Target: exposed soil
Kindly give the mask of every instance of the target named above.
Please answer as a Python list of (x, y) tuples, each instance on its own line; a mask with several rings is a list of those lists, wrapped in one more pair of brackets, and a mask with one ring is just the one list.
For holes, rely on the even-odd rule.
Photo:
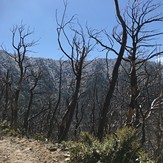
[(69, 152), (60, 148), (58, 144), (55, 144), (47, 143), (31, 139), (22, 138), (10, 137), (2, 137), (0, 141), (0, 163), (53, 163), (55, 162), (60, 163), (64, 163), (69, 161)]

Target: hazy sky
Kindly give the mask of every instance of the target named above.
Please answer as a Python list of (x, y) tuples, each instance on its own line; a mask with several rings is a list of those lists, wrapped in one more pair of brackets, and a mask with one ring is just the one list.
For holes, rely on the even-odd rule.
[[(23, 19), (23, 23), (32, 28), (30, 29), (35, 31), (31, 38), (36, 40), (40, 38), (39, 44), (32, 49), (38, 53), (30, 54), (30, 56), (39, 57), (53, 58), (57, 59), (61, 57), (62, 55), (58, 47), (57, 40), (56, 26), (55, 15), (56, 10), (58, 10), (58, 13), (61, 14), (63, 10), (63, 0), (0, 0), (0, 22), (1, 26), (0, 31), (0, 44), (3, 44), (8, 50), (12, 52), (11, 49), (11, 34), (10, 30), (13, 25), (19, 25)], [(106, 28), (111, 33), (112, 26), (116, 25), (115, 17), (114, 2), (113, 0), (69, 0), (67, 11), (67, 17), (71, 17), (72, 15), (76, 14), (76, 16), (79, 20), (82, 25), (89, 24), (87, 25), (91, 27), (97, 29), (101, 29)], [(124, 0), (120, 0), (120, 5), (123, 7), (125, 4)]]

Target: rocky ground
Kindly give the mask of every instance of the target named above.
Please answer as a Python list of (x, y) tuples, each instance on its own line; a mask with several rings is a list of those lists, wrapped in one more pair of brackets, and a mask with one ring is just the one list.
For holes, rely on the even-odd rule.
[(2, 137), (0, 140), (0, 163), (53, 163), (57, 162), (58, 163), (62, 163), (69, 162), (70, 158), (70, 154), (69, 154), (68, 150), (64, 149), (58, 144), (57, 143), (55, 144), (44, 142), (39, 141), (31, 139), (22, 138), (14, 137)]

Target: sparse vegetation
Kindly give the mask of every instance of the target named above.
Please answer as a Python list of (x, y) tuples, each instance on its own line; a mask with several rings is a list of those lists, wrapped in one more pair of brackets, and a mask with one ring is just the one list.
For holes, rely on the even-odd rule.
[(144, 152), (142, 151), (141, 146), (137, 143), (135, 138), (136, 136), (136, 130), (132, 128), (124, 128), (120, 130), (119, 129), (116, 133), (109, 135), (107, 135), (103, 140), (103, 142), (99, 142), (99, 140), (93, 136), (87, 133), (83, 133), (81, 136), (79, 141), (75, 142), (75, 143), (70, 141), (65, 143), (70, 150), (70, 158), (72, 162), (77, 163), (79, 162), (84, 163), (94, 163), (98, 162), (105, 163), (137, 163), (154, 163), (154, 161), (150, 160), (148, 155)]
[[(163, 35), (162, 31), (153, 29), (152, 23), (163, 23), (163, 15), (157, 12), (161, 5), (153, 0), (129, 0), (125, 10), (122, 10), (118, 0), (114, 0), (115, 10), (118, 25), (114, 27), (111, 36), (108, 31), (89, 28), (81, 25), (75, 16), (69, 17), (66, 13), (68, 6), (67, 0), (63, 0), (64, 4), (63, 14), (59, 16), (56, 12), (57, 38), (59, 47), (64, 56), (64, 59), (56, 60), (37, 58), (29, 58), (27, 55), (33, 51), (33, 46), (37, 45), (38, 41), (30, 40), (33, 31), (22, 23), (11, 28), (13, 54), (9, 53), (3, 46), (0, 52), (0, 137), (21, 137), (25, 136), (40, 142), (50, 141), (60, 143), (71, 152), (71, 162), (88, 163), (150, 163), (154, 162), (159, 163), (163, 162), (163, 98), (162, 87), (163, 83), (162, 76), (162, 63), (153, 61), (163, 54), (161, 50), (162, 43), (156, 44), (157, 37)], [(98, 50), (94, 53), (102, 52), (107, 57), (90, 60), (88, 55), (96, 50)], [(116, 59), (111, 59), (109, 53)], [(52, 151), (57, 149), (50, 148)]]

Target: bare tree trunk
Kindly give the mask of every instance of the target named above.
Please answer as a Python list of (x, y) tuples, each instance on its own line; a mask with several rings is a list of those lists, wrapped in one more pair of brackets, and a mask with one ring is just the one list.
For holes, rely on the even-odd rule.
[[(68, 135), (69, 130), (72, 122), (75, 110), (78, 100), (79, 97), (78, 96), (80, 89), (81, 85), (82, 75), (83, 70), (85, 67), (84, 63), (85, 59), (94, 46), (90, 44), (90, 38), (86, 39), (88, 40), (86, 42), (85, 36), (83, 32), (84, 32), (81, 26), (79, 26), (81, 30), (82, 31), (80, 31), (70, 28), (71, 32), (75, 33), (74, 34), (74, 36), (71, 41), (66, 32), (66, 28), (68, 24), (71, 24), (73, 17), (67, 22), (65, 22), (65, 17), (67, 6), (67, 1), (65, 1), (64, 4), (65, 6), (62, 18), (60, 23), (59, 23), (57, 18), (57, 22), (58, 26), (57, 30), (58, 38), (58, 43), (61, 50), (66, 57), (70, 60), (73, 73), (74, 73), (76, 79), (75, 80), (74, 92), (71, 97), (71, 100), (67, 107), (67, 110), (62, 119), (61, 124), (59, 128), (58, 137), (58, 141), (61, 141), (66, 139)], [(61, 36), (63, 36), (71, 50), (68, 52), (65, 50), (68, 48), (64, 48), (62, 43), (61, 42)]]
[(11, 127), (16, 130), (17, 130), (18, 124), (17, 125), (18, 121), (17, 123), (18, 119), (18, 102), (19, 98), (20, 90), (16, 90), (15, 95), (14, 102), (13, 107), (14, 105), (13, 110), (12, 116), (13, 118), (12, 121), (13, 119), (12, 126)]
[(34, 82), (34, 83), (31, 87), (29, 91), (29, 95), (30, 93), (29, 97), (29, 101), (27, 110), (24, 117), (24, 123), (23, 126), (26, 133), (28, 129), (28, 121), (30, 114), (33, 102), (34, 95), (34, 91), (37, 86), (39, 80), (41, 76), (42, 71), (41, 73), (41, 71), (36, 73), (35, 75), (35, 71), (34, 73), (32, 69), (31, 74), (31, 75), (34, 79), (33, 78)]
[(80, 71), (79, 75), (76, 80), (75, 92), (74, 93), (72, 96), (72, 98), (67, 108), (67, 110), (62, 120), (60, 127), (58, 136), (58, 140), (59, 142), (65, 140), (67, 138), (69, 129), (72, 121), (73, 117), (77, 102), (78, 98), (79, 88), (80, 90), (81, 77), (82, 73)]
[[(76, 122), (74, 132), (74, 136), (77, 137), (78, 132), (77, 132), (79, 128), (79, 133), (80, 133), (80, 128), (79, 127), (81, 122), (83, 119), (84, 112), (83, 107), (84, 107), (82, 104), (81, 109), (81, 114), (79, 114), (80, 112), (79, 111), (79, 107), (77, 103), (76, 113), (75, 114)], [(80, 119), (79, 117), (80, 115)]]
[(137, 100), (139, 93), (138, 85), (137, 81), (137, 77), (136, 72), (135, 62), (133, 60), (132, 65), (132, 66), (130, 74), (130, 83), (131, 97), (129, 105), (129, 110), (133, 113), (135, 114), (135, 119), (133, 118), (132, 117), (129, 121), (127, 118), (127, 125), (130, 125), (134, 127), (138, 127), (139, 126), (140, 112), (139, 105)]
[(33, 101), (33, 97), (34, 95), (33, 90), (30, 90), (30, 97), (27, 110), (25, 114), (23, 127), (25, 131), (26, 133), (28, 129), (28, 120), (30, 113)]
[(115, 87), (117, 80), (118, 76), (118, 72), (123, 56), (124, 53), (127, 40), (127, 36), (126, 25), (122, 17), (121, 16), (119, 8), (118, 0), (115, 0), (115, 4), (117, 16), (120, 22), (123, 29), (122, 43), (121, 46), (118, 57), (116, 61), (115, 65), (113, 69), (112, 76), (112, 80), (111, 78), (109, 89), (106, 96), (102, 110), (99, 122), (98, 131), (97, 135), (100, 141), (101, 139), (102, 141), (104, 134), (104, 130), (106, 126), (107, 122), (107, 115), (111, 100)]

